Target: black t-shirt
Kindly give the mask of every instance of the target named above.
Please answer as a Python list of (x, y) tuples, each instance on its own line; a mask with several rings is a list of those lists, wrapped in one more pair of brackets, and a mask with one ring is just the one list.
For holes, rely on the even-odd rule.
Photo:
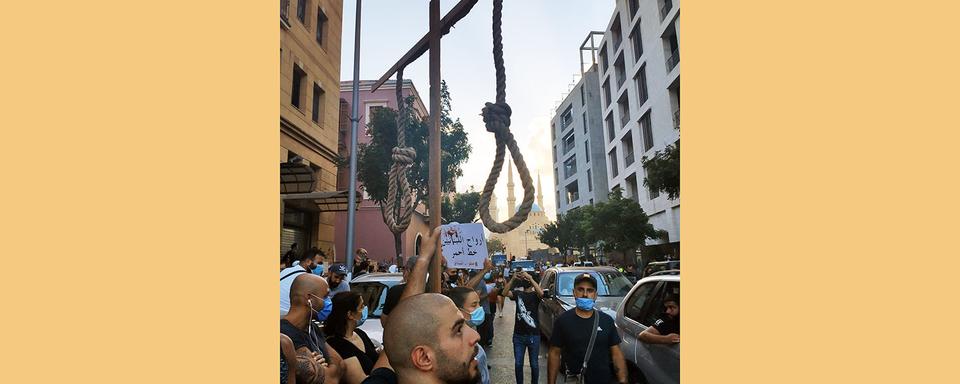
[[(574, 308), (560, 315), (556, 320), (553, 329), (553, 334), (550, 340), (552, 344), (562, 349), (562, 359), (568, 371), (575, 374), (580, 371), (593, 330), (592, 328), (594, 320), (593, 316), (585, 319), (577, 315)], [(594, 316), (600, 314), (599, 329), (584, 377), (586, 383), (607, 383), (613, 381), (613, 372), (611, 368), (611, 360), (610, 347), (619, 345), (621, 339), (615, 327), (614, 319), (600, 311), (594, 311)]]
[(655, 322), (652, 326), (654, 328), (662, 335), (667, 335), (671, 333), (680, 334), (680, 329), (679, 316), (675, 318), (671, 318), (671, 317), (663, 313)]
[(281, 333), (289, 337), (293, 343), (295, 350), (305, 346), (311, 351), (321, 353), (325, 359), (330, 359), (326, 349), (326, 344), (324, 341), (324, 336), (320, 328), (311, 320), (309, 324), (311, 331), (310, 333), (301, 330), (285, 319), (281, 319), (280, 324), (280, 329)]
[(357, 358), (365, 374), (370, 374), (379, 356), (373, 344), (367, 334), (362, 330), (358, 328), (354, 331), (361, 339), (363, 343), (365, 351), (361, 351), (351, 342), (340, 336), (330, 336), (326, 341), (340, 356), (344, 360), (353, 357)]
[(397, 376), (394, 371), (388, 368), (381, 367), (373, 370), (368, 377), (361, 382), (361, 384), (397, 384), (398, 380)]
[(536, 292), (526, 292), (518, 290), (513, 290), (513, 299), (517, 304), (514, 326), (514, 334), (523, 335), (539, 335), (538, 318), (538, 311), (541, 300), (538, 296)]
[(406, 286), (406, 283), (401, 283), (389, 288), (385, 299), (382, 314), (389, 315), (399, 302), (403, 292)]

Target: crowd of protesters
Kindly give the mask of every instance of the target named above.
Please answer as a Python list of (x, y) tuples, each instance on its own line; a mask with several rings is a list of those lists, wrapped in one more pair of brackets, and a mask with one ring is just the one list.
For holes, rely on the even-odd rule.
[[(354, 256), (353, 276), (382, 271), (403, 273), (403, 282), (388, 289), (382, 311), (383, 343), (378, 347), (360, 327), (372, 309), (360, 294), (351, 291), (347, 280), (347, 267), (342, 264), (330, 264), (323, 253), (313, 248), (298, 254), (296, 244), (282, 257), (280, 279), (280, 362), (281, 383), (340, 383), (359, 384), (402, 383), (491, 383), (486, 351), (493, 345), (495, 317), (503, 318), (504, 298), (516, 302), (513, 336), (515, 383), (523, 384), (525, 359), (529, 361), (532, 383), (538, 383), (540, 345), (539, 310), (544, 294), (537, 278), (546, 265), (538, 264), (533, 274), (518, 270), (508, 274), (487, 260), (482, 271), (445, 269), (441, 277), (442, 293), (426, 293), (427, 270), (438, 243), (439, 229), (423, 240), (420, 255), (410, 256), (403, 266), (377, 264), (369, 260), (366, 250), (359, 248)], [(612, 317), (594, 308), (597, 292), (597, 281), (593, 275), (585, 273), (576, 277), (572, 289), (576, 306), (555, 319), (547, 361), (547, 380), (549, 384), (561, 382), (601, 383), (625, 383), (627, 373), (624, 358), (619, 348), (620, 340)], [(666, 315), (637, 337), (645, 342), (656, 343), (679, 342), (679, 297), (672, 297), (666, 301)]]

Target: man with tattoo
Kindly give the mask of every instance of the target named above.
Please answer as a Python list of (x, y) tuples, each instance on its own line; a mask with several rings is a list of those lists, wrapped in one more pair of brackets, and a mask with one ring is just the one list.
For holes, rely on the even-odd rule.
[(334, 384), (339, 383), (343, 371), (342, 360), (335, 350), (327, 347), (321, 329), (310, 320), (323, 308), (324, 298), (327, 294), (328, 288), (326, 281), (322, 277), (304, 272), (295, 278), (290, 289), (290, 310), (280, 321), (280, 327), (281, 333), (289, 337), (293, 342), (296, 353), (296, 382), (311, 384), (329, 383)]

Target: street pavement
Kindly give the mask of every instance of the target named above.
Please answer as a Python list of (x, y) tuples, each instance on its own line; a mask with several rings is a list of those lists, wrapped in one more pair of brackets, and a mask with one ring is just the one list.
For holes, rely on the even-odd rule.
[[(493, 347), (485, 349), (490, 367), (491, 383), (495, 384), (510, 383), (516, 383), (514, 368), (514, 353), (512, 340), (516, 306), (513, 300), (504, 298), (503, 317), (497, 316), (494, 321), (494, 330)], [(539, 378), (538, 383), (547, 383), (547, 357), (548, 347), (545, 343), (541, 343), (539, 357)], [(525, 354), (524, 363), (524, 383), (530, 383), (531, 378), (529, 357)]]

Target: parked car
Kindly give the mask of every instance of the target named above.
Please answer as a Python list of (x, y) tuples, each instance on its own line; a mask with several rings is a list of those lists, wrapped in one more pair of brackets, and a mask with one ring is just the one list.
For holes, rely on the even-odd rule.
[(678, 269), (658, 272), (637, 282), (617, 309), (615, 321), (622, 338), (620, 347), (627, 362), (629, 383), (667, 384), (678, 384), (680, 380), (680, 345), (650, 344), (638, 341), (637, 335), (649, 327), (664, 312), (663, 300), (666, 295), (671, 294), (679, 296), (680, 278)]
[(640, 277), (641, 279), (650, 276), (655, 273), (660, 271), (669, 270), (680, 270), (680, 260), (673, 260), (672, 261), (652, 262), (647, 264), (642, 273)]
[(590, 267), (594, 266), (594, 263), (591, 261), (586, 261), (580, 262), (582, 261), (576, 261), (578, 262), (574, 262), (573, 266), (586, 266)]
[(589, 272), (598, 281), (596, 307), (613, 317), (617, 307), (631, 288), (631, 284), (623, 274), (611, 267), (554, 267), (546, 270), (540, 282), (541, 287), (544, 291), (544, 297), (539, 309), (539, 325), (543, 338), (547, 341), (552, 333), (555, 319), (563, 313), (575, 307), (575, 300), (573, 296), (573, 283), (577, 275)]
[(383, 330), (380, 319), (387, 293), (390, 287), (400, 284), (402, 281), (402, 273), (368, 273), (355, 278), (350, 283), (351, 291), (358, 293), (363, 297), (364, 303), (368, 303), (368, 319), (360, 327), (372, 340), (379, 347), (383, 340)]

